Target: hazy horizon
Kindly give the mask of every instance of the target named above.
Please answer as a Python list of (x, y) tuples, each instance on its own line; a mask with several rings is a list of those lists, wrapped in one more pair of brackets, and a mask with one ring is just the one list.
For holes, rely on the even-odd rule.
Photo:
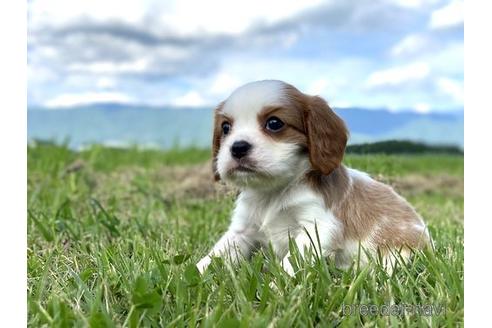
[[(66, 106), (51, 107), (36, 105), (31, 105), (27, 107), (27, 110), (46, 110), (50, 111), (65, 110), (74, 110), (90, 108), (98, 108), (111, 110), (117, 107), (125, 108), (151, 108), (156, 110), (163, 109), (186, 110), (192, 110), (196, 109), (201, 110), (209, 110), (215, 108), (218, 104), (205, 104), (198, 106), (181, 105), (165, 104), (167, 103), (150, 105), (143, 103), (130, 103), (108, 102), (93, 102), (91, 103)], [(339, 110), (347, 110), (358, 109), (372, 111), (386, 111), (392, 113), (404, 113), (408, 112), (425, 115), (434, 114), (464, 114), (464, 106), (445, 109), (437, 111), (432, 111), (432, 110), (423, 112), (409, 107), (396, 109), (382, 106), (378, 107), (351, 106), (347, 107), (339, 106), (335, 107), (329, 105), (333, 108)]]
[[(210, 147), (213, 116), (213, 107), (193, 108), (160, 107), (156, 108), (133, 106), (109, 105), (103, 106), (88, 106), (69, 109), (28, 110), (28, 139), (54, 140), (60, 143), (68, 138), (71, 148), (79, 148), (94, 143), (114, 146), (137, 145), (146, 147), (169, 148), (176, 145)], [(370, 110), (359, 108), (341, 109), (333, 109), (344, 119), (350, 130), (349, 144), (394, 139), (424, 142), (430, 144), (464, 145), (463, 132), (463, 111), (445, 113), (441, 112), (421, 113), (410, 111), (393, 112), (385, 110)]]

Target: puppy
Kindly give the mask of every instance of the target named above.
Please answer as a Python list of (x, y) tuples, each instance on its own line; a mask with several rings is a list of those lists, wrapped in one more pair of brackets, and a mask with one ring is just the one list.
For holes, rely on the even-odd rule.
[(358, 252), (364, 259), (364, 251), (360, 252), (359, 244), (367, 251), (375, 253), (379, 250), (384, 259), (394, 260), (395, 250), (404, 257), (408, 257), (411, 249), (423, 247), (431, 242), (424, 222), (411, 206), (390, 187), (374, 180), (364, 173), (341, 165), (348, 137), (347, 127), (322, 98), (304, 94), (291, 85), (277, 80), (266, 80), (247, 84), (237, 89), (216, 108), (213, 136), (213, 166), (216, 180), (222, 180), (238, 187), (240, 191), (228, 230), (205, 257), (196, 265), (202, 273), (210, 263), (212, 256), (222, 256), (233, 262), (237, 262), (241, 256), (248, 257), (257, 245), (271, 245), (286, 272), (293, 276), (295, 272), (289, 260), (289, 241), (293, 239), (302, 257), (308, 249), (323, 256), (333, 256), (337, 267), (347, 267)]

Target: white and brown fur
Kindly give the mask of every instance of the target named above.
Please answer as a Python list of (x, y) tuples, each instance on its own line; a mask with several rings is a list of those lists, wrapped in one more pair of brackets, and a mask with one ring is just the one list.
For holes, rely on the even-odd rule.
[[(237, 89), (216, 108), (213, 141), (213, 163), (216, 180), (222, 180), (237, 186), (240, 190), (229, 228), (208, 254), (196, 265), (202, 273), (209, 264), (212, 256), (223, 256), (235, 263), (240, 256), (248, 257), (257, 245), (271, 244), (287, 273), (294, 274), (294, 270), (289, 260), (289, 237), (295, 242), (301, 254), (310, 248), (324, 256), (333, 255), (337, 266), (346, 267), (360, 250), (359, 245), (371, 252), (380, 251), (387, 260), (397, 251), (407, 257), (411, 249), (423, 247), (431, 243), (425, 224), (409, 203), (400, 196), (390, 187), (374, 180), (366, 174), (341, 165), (348, 136), (346, 126), (322, 98), (304, 94), (291, 85), (277, 80), (265, 80), (247, 84)], [(252, 146), (246, 157), (236, 159), (231, 154), (231, 145), (237, 141), (246, 141)], [(272, 132), (265, 128), (266, 121), (274, 115), (286, 124), (280, 131)], [(222, 129), (223, 122), (228, 122), (232, 128), (225, 136)]]

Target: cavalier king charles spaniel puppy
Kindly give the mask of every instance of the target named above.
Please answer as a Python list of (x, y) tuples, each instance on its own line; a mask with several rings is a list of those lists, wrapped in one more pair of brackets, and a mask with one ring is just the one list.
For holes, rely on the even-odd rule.
[(286, 272), (293, 276), (294, 269), (289, 260), (289, 241), (293, 240), (302, 257), (309, 249), (314, 253), (333, 258), (338, 267), (347, 268), (358, 253), (367, 260), (359, 245), (365, 250), (381, 256), (391, 264), (396, 252), (404, 258), (408, 257), (411, 251), (432, 244), (425, 223), (408, 202), (400, 196), (389, 186), (374, 180), (368, 174), (343, 166), (342, 161), (348, 137), (347, 127), (322, 98), (304, 94), (290, 84), (274, 79), (249, 83), (237, 89), (215, 109), (213, 140), (213, 166), (215, 178), (238, 187), (240, 191), (235, 206), (229, 228), (212, 249), (197, 265), (200, 272), (205, 270), (214, 256), (223, 257), (234, 263), (242, 257), (248, 257), (258, 245), (271, 245)]

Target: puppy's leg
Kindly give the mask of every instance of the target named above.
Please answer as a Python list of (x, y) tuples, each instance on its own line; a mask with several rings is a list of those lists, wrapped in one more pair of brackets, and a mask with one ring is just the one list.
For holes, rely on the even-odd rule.
[[(314, 252), (316, 254), (321, 254), (318, 242), (317, 241), (316, 234), (308, 231), (312, 229), (307, 229), (302, 231), (295, 237), (294, 242), (298, 250), (300, 255), (304, 258), (307, 250)], [(294, 269), (289, 259), (291, 257), (291, 253), (289, 250), (286, 255), (282, 258), (281, 264), (283, 268), (289, 275), (293, 276), (295, 273)]]
[(210, 263), (212, 256), (220, 256), (225, 258), (232, 263), (237, 263), (242, 256), (245, 257), (249, 256), (254, 246), (255, 242), (249, 235), (242, 231), (236, 231), (230, 228), (215, 245), (209, 253), (197, 263), (197, 267), (201, 274), (203, 273)]
[[(295, 244), (297, 247), (301, 256), (305, 258), (306, 251), (309, 250), (318, 256), (321, 257), (335, 249), (334, 247), (337, 234), (339, 230), (339, 226), (336, 221), (330, 221), (319, 223), (315, 221), (308, 222), (304, 222), (302, 231), (301, 229), (294, 240)], [(290, 255), (290, 251), (283, 258), (281, 263), (283, 268), (289, 275), (293, 276), (295, 272), (289, 260)]]

